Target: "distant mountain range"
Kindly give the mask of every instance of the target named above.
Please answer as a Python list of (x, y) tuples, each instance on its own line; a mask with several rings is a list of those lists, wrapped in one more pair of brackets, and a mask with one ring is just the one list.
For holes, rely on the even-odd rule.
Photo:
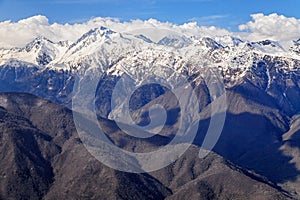
[[(99, 27), (86, 33), (74, 43), (66, 41), (55, 43), (41, 36), (22, 48), (0, 49), (0, 92), (10, 92), (0, 94), (0, 147), (1, 151), (0, 172), (0, 199), (55, 199), (59, 198), (72, 199), (243, 199), (298, 199), (300, 195), (299, 113), (300, 109), (300, 41), (296, 39), (291, 47), (284, 47), (278, 42), (269, 40), (259, 41), (245, 41), (231, 36), (215, 37), (189, 37), (182, 35), (169, 35), (156, 42), (142, 35), (115, 32), (104, 27)], [(150, 78), (157, 81), (159, 77), (166, 77), (174, 86), (180, 79), (179, 73), (184, 75), (199, 99), (199, 111), (203, 114), (199, 121), (188, 121), (188, 123), (199, 123), (199, 129), (192, 146), (185, 154), (174, 163), (165, 168), (151, 173), (133, 174), (116, 171), (105, 166), (92, 157), (84, 148), (76, 131), (72, 116), (72, 100), (76, 94), (74, 84), (84, 82), (86, 78), (95, 77), (99, 80), (92, 101), (87, 97), (82, 100), (83, 107), (95, 102), (98, 119), (115, 145), (134, 152), (146, 151), (159, 148), (169, 142), (180, 123), (180, 107), (171, 91), (164, 87), (155, 85), (146, 85), (137, 90), (129, 99), (132, 118), (141, 124), (149, 123), (149, 108), (156, 103), (164, 106), (167, 110), (167, 125), (153, 140), (139, 140), (125, 136), (115, 123), (113, 116), (126, 112), (119, 107), (112, 108), (110, 102), (116, 84), (124, 75), (138, 85)], [(208, 156), (200, 159), (198, 154), (211, 119), (210, 111), (212, 103), (220, 98), (220, 94), (212, 94), (206, 81), (215, 80), (206, 73), (207, 69), (217, 73), (226, 91), (227, 107), (225, 124), (217, 144)], [(188, 102), (189, 94), (182, 94), (184, 103)], [(123, 89), (127, 92), (130, 88), (125, 85)]]

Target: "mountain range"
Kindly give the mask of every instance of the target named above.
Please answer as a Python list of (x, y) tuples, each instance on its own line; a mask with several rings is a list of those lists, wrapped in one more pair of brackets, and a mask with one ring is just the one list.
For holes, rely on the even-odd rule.
[[(300, 103), (300, 40), (293, 41), (291, 46), (287, 47), (275, 41), (245, 41), (228, 35), (221, 37), (205, 37), (177, 35), (171, 34), (156, 42), (145, 36), (126, 33), (119, 33), (104, 27), (99, 27), (86, 33), (73, 43), (68, 41), (54, 42), (44, 37), (39, 37), (22, 48), (0, 49), (0, 91), (3, 92), (0, 97), (1, 115), (1, 160), (0, 199), (54, 199), (58, 198), (75, 199), (258, 199), (296, 199), (300, 197), (299, 121)], [(79, 104), (91, 111), (90, 104), (95, 104), (96, 113), (102, 127), (115, 145), (132, 152), (144, 152), (160, 148), (169, 142), (180, 125), (180, 118), (183, 111), (178, 102), (184, 102), (191, 111), (194, 107), (189, 102), (190, 94), (182, 93), (178, 101), (173, 94), (181, 80), (181, 75), (185, 76), (187, 81), (179, 85), (179, 89), (190, 83), (199, 101), (199, 112), (203, 115), (196, 121), (189, 118), (188, 124), (200, 124), (197, 134), (189, 150), (171, 165), (157, 171), (138, 174), (126, 173), (111, 169), (93, 158), (84, 147), (73, 122), (72, 111), (78, 87), (85, 92), (94, 89), (85, 86), (85, 81), (97, 79), (93, 98), (82, 98)], [(149, 124), (149, 108), (155, 104), (163, 105), (167, 112), (166, 126), (152, 139), (141, 140), (127, 136), (117, 125), (114, 117), (125, 113), (121, 106), (112, 107), (111, 102), (115, 86), (125, 76), (140, 88), (123, 102), (123, 94), (119, 94), (115, 100), (122, 105), (128, 100), (131, 115), (138, 124)], [(203, 158), (197, 156), (202, 145), (212, 117), (210, 112), (214, 103), (221, 99), (223, 90), (226, 95), (226, 116), (220, 138), (209, 155)], [(161, 82), (161, 76), (172, 86), (168, 88), (155, 84), (142, 85), (150, 78), (153, 82)], [(212, 92), (210, 83), (220, 79), (221, 84)], [(125, 94), (130, 92), (131, 85), (124, 83), (123, 89)], [(77, 83), (83, 84), (76, 88)]]

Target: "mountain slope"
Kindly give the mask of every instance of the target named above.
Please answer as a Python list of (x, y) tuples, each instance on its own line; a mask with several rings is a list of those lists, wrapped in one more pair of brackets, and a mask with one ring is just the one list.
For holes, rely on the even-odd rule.
[[(140, 197), (146, 197), (152, 199), (161, 199), (171, 192), (151, 176), (119, 173), (105, 166), (90, 155), (81, 143), (75, 131), (75, 128), (72, 122), (72, 115), (70, 111), (62, 107), (49, 102), (42, 100), (30, 95), (20, 94), (2, 94), (1, 99), (6, 102), (4, 107), (1, 111), (1, 157), (4, 157), (1, 161), (1, 179), (0, 183), (2, 191), (0, 196), (5, 199), (8, 198), (22, 199), (24, 198), (37, 199), (43, 198), (47, 199), (60, 198), (72, 199), (76, 198), (101, 199), (125, 199), (127, 195), (132, 199), (136, 199)], [(127, 187), (119, 190), (119, 186), (125, 184)], [(14, 125), (8, 117), (16, 121)], [(23, 126), (22, 120), (28, 122)], [(27, 119), (18, 116), (23, 114)], [(137, 187), (142, 188), (141, 190), (134, 189)], [(131, 188), (136, 192), (132, 192)]]
[[(55, 198), (74, 199), (142, 199), (180, 199), (185, 192), (194, 193), (193, 198), (202, 199), (219, 199), (249, 197), (249, 199), (289, 199), (278, 187), (249, 171), (242, 169), (213, 153), (202, 159), (197, 156), (199, 148), (193, 147), (171, 166), (149, 174), (133, 174), (116, 171), (105, 166), (90, 155), (82, 144), (76, 133), (72, 120), (72, 113), (67, 109), (63, 107), (27, 94), (9, 93), (0, 95), (1, 115), (1, 146), (1, 162), (0, 197), (4, 199), (8, 198), (21, 199), (27, 197), (31, 199), (51, 199)], [(122, 139), (126, 141), (124, 149), (132, 149), (131, 145), (136, 145), (135, 141), (127, 138), (115, 127), (113, 122), (105, 120), (101, 123), (110, 135), (115, 134), (115, 141)], [(160, 147), (155, 144), (145, 141), (138, 145), (149, 148)]]

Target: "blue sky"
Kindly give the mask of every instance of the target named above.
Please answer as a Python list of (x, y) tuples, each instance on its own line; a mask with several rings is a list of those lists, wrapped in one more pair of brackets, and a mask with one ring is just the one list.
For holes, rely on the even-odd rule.
[(266, 14), (275, 13), (282, 14), (288, 17), (293, 17), (300, 18), (300, 0), (25, 0), (0, 0), (0, 21), (9, 20), (15, 21), (35, 15), (39, 14), (47, 16), (52, 24), (53, 22), (66, 23), (73, 23), (86, 21), (93, 17), (116, 17), (123, 21), (127, 21), (133, 19), (144, 19), (154, 18), (163, 21), (167, 21), (178, 24), (191, 21), (197, 21), (199, 25), (212, 25), (233, 30), (237, 30), (237, 26), (250, 20), (250, 14), (257, 13), (262, 13)]

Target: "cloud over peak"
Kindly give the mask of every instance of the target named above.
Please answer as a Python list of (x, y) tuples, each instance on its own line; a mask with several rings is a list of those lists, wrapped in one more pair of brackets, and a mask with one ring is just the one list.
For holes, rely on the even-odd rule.
[(68, 40), (74, 42), (85, 33), (94, 28), (102, 26), (106, 27), (118, 32), (127, 32), (137, 34), (142, 34), (156, 41), (168, 34), (183, 34), (187, 36), (197, 35), (200, 36), (212, 36), (231, 35), (239, 37), (243, 39), (256, 41), (260, 40), (269, 39), (277, 41), (288, 41), (300, 38), (300, 20), (295, 18), (289, 18), (282, 15), (275, 14), (266, 15), (259, 13), (251, 15), (252, 20), (239, 26), (240, 32), (234, 33), (224, 29), (213, 26), (198, 26), (196, 22), (188, 22), (180, 25), (167, 22), (162, 22), (155, 19), (144, 20), (135, 20), (122, 22), (118, 19), (114, 18), (103, 18), (101, 17), (93, 18), (84, 22), (72, 24), (49, 23), (49, 21), (47, 17), (40, 15), (27, 18), (16, 22), (8, 21), (0, 22), (0, 47), (8, 48), (13, 47), (21, 47), (33, 40), (35, 37), (43, 36), (55, 42), (63, 40)]
[(174, 24), (167, 22), (161, 22), (155, 19), (141, 20), (135, 20), (124, 22), (114, 18), (107, 18), (97, 17), (81, 23), (69, 24), (61, 24), (57, 23), (49, 24), (49, 21), (47, 17), (41, 15), (37, 15), (29, 18), (23, 19), (17, 22), (5, 21), (0, 23), (0, 47), (8, 48), (13, 47), (19, 47), (23, 46), (31, 41), (36, 37), (43, 36), (55, 42), (63, 40), (68, 40), (74, 42), (85, 33), (94, 28), (103, 26), (118, 32), (127, 32), (137, 34), (142, 34), (154, 40), (161, 39), (168, 32), (173, 32), (178, 34), (195, 35), (218, 35), (228, 34), (228, 31), (215, 27), (199, 27), (195, 22), (191, 22), (180, 25)]

